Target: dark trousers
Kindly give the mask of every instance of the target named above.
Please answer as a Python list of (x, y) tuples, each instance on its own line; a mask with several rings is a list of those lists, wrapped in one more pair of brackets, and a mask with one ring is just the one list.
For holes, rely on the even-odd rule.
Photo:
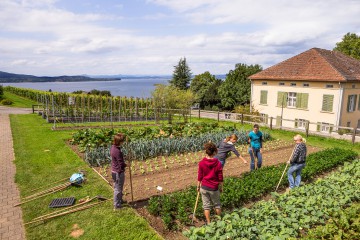
[(112, 172), (112, 178), (114, 182), (114, 208), (121, 208), (123, 192), (123, 188), (125, 179), (125, 172), (118, 173)]

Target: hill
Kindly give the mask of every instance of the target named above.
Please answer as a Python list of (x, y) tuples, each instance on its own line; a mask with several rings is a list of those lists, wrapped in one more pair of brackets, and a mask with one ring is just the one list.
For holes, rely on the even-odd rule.
[(81, 76), (58, 76), (52, 77), (44, 76), (40, 77), (31, 75), (17, 74), (4, 72), (0, 71), (0, 83), (29, 82), (70, 82), (91, 81), (108, 81), (121, 80), (121, 78), (117, 77), (113, 78), (107, 77), (99, 77), (93, 78), (95, 77)]

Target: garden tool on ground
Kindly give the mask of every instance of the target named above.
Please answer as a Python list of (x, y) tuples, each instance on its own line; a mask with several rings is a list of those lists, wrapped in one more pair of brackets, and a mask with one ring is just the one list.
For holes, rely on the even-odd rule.
[[(75, 205), (58, 210), (51, 213), (40, 216), (33, 219), (32, 221), (25, 223), (25, 225), (43, 221), (68, 214), (79, 211), (87, 209), (107, 201), (111, 200), (100, 195), (99, 195), (92, 198), (87, 197), (84, 201)], [(86, 204), (96, 199), (100, 200), (99, 201), (99, 202), (88, 204)]]
[(79, 186), (83, 183), (85, 182), (84, 172), (82, 171), (80, 171), (80, 172), (72, 174), (69, 180), (69, 182), (64, 183), (50, 188), (33, 194), (25, 197), (24, 198), (25, 201), (19, 203), (15, 205), (14, 206), (14, 207), (34, 200), (48, 195), (56, 192), (61, 191), (73, 185), (75, 186)]

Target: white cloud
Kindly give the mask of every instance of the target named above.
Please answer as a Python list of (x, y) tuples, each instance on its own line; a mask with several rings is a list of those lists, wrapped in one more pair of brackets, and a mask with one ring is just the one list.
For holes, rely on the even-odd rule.
[[(355, 0), (334, 1), (320, 0), (316, 1), (304, 0), (293, 1), (277, 0), (270, 1), (262, 0), (253, 1), (247, 0), (146, 0), (147, 4), (139, 8), (162, 6), (162, 9), (133, 14), (130, 20), (118, 13), (128, 11), (126, 1), (114, 6), (115, 11), (99, 14), (95, 9), (82, 14), (70, 9), (56, 7), (61, 0), (0, 0), (0, 38), (1, 70), (39, 75), (85, 74), (171, 74), (180, 57), (186, 57), (193, 73), (198, 74), (208, 70), (213, 74), (225, 73), (234, 68), (236, 63), (259, 64), (266, 67), (313, 47), (332, 49), (346, 32), (357, 32), (360, 26), (360, 4)], [(150, 35), (152, 28), (157, 35)], [(145, 32), (140, 31), (145, 28)]]

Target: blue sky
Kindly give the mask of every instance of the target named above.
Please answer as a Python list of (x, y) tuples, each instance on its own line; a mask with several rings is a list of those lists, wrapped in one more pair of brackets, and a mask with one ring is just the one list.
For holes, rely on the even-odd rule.
[(186, 57), (187, 62), (194, 75), (208, 71), (212, 74), (225, 74), (234, 69), (235, 63), (258, 64), (266, 68), (311, 48), (316, 47), (332, 50), (347, 32), (360, 34), (360, 1), (355, 0), (215, 0), (32, 0), (0, 0), (0, 71), (41, 76), (72, 75), (84, 74), (97, 75), (131, 74), (138, 75), (171, 75), (180, 58)]

